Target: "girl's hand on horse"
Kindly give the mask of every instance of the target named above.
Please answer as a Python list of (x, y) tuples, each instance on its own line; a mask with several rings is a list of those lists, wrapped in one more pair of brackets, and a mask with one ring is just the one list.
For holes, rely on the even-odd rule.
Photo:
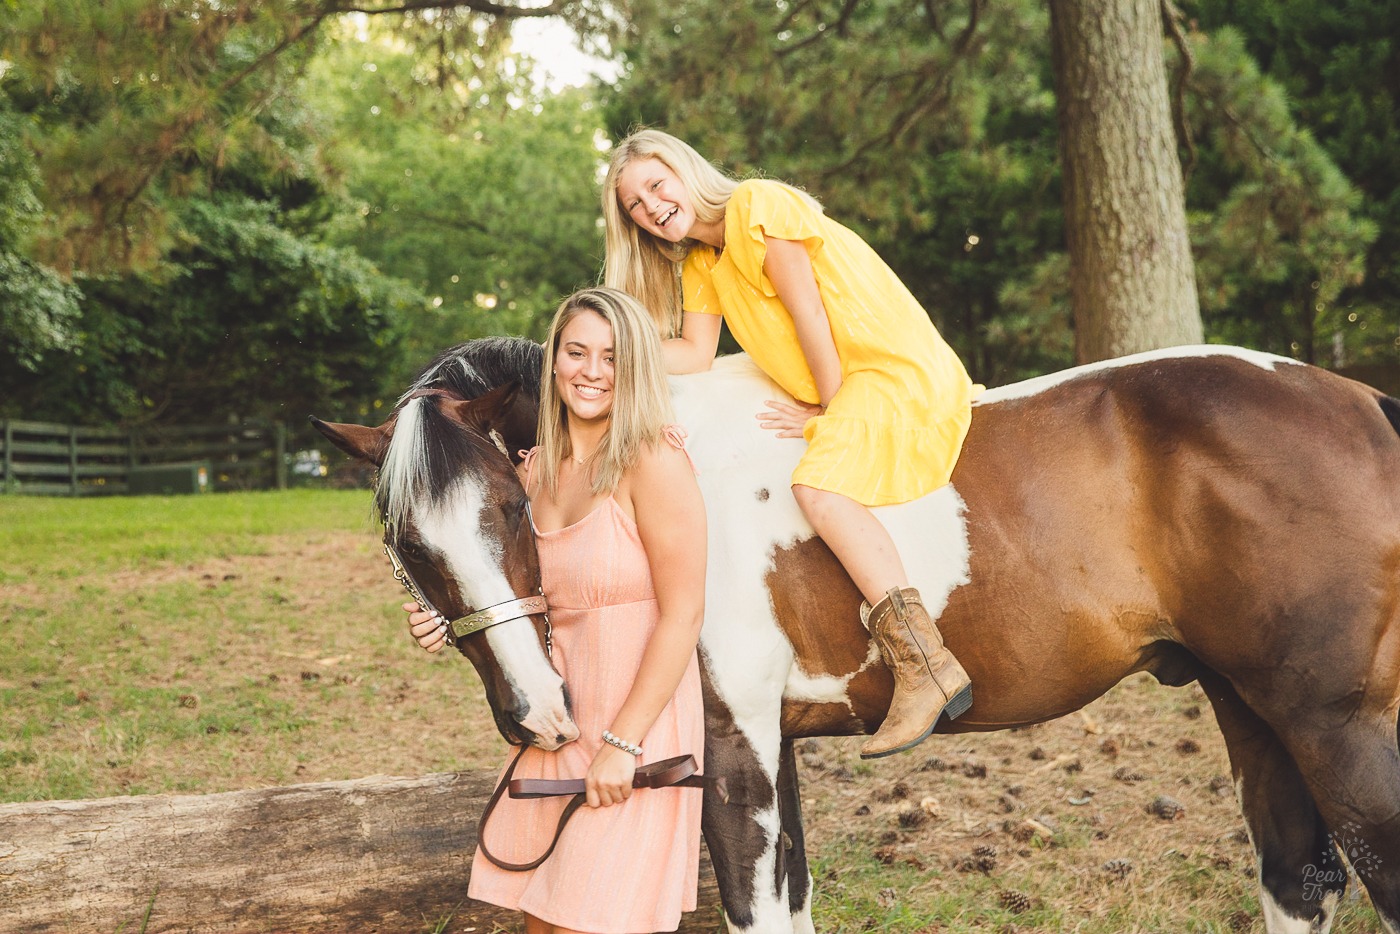
[(760, 412), (756, 416), (763, 428), (776, 431), (779, 438), (802, 438), (807, 421), (826, 412), (825, 406), (807, 404), (799, 402), (791, 404), (770, 400), (765, 403), (769, 410)]
[(410, 633), (424, 649), (431, 653), (436, 653), (446, 646), (446, 626), (441, 617), (434, 612), (423, 611), (415, 601), (402, 604), (402, 609), (409, 614), (408, 621)]
[(632, 794), (632, 783), (636, 768), (636, 756), (606, 743), (595, 756), (585, 778), (586, 802), (590, 808), (605, 807), (621, 803)]

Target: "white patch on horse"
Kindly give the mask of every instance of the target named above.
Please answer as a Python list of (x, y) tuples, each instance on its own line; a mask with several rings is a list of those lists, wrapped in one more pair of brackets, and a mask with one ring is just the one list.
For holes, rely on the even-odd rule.
[(802, 669), (800, 663), (794, 662), (784, 687), (783, 698), (787, 700), (815, 703), (841, 704), (851, 708), (847, 687), (854, 673), (843, 676), (811, 674)]
[[(1330, 927), (1330, 918), (1324, 925), (1314, 926), (1311, 920), (1306, 918), (1297, 918), (1289, 914), (1281, 907), (1268, 890), (1263, 887), (1261, 881), (1260, 904), (1267, 934), (1325, 934)], [(1328, 897), (1335, 901), (1335, 894), (1329, 893)]]
[(754, 814), (753, 819), (764, 831), (766, 843), (754, 866), (754, 873), (751, 882), (755, 898), (750, 906), (751, 924), (747, 927), (738, 927), (726, 916), (726, 925), (731, 934), (785, 934), (792, 929), (792, 917), (788, 905), (786, 883), (779, 892), (776, 886), (776, 849), (781, 838), (777, 805)]
[(829, 675), (813, 675), (802, 669), (800, 663), (795, 660), (784, 688), (783, 699), (814, 703), (832, 703), (843, 704), (854, 714), (854, 709), (850, 702), (848, 687), (850, 682), (855, 676), (881, 660), (878, 646), (872, 638), (868, 644), (866, 657), (859, 668), (843, 676)]
[[(1264, 918), (1266, 934), (1328, 934), (1338, 903), (1336, 893), (1327, 893), (1322, 904), (1322, 917), (1318, 926), (1314, 926), (1309, 919), (1294, 917), (1285, 911), (1265, 885), (1263, 879), (1262, 856), (1255, 841), (1252, 829), (1246, 820), (1245, 829), (1251, 848), (1256, 855), (1257, 870), (1256, 875), (1259, 887), (1261, 912)], [(1245, 804), (1243, 781), (1237, 777), (1234, 784), (1237, 801), (1243, 810)]]
[(953, 485), (948, 484), (913, 502), (873, 509), (894, 540), (906, 567), (912, 585), (919, 590), (926, 609), (934, 619), (940, 617), (954, 589), (970, 582), (970, 549), (965, 520), (966, 504)]
[[(691, 451), (706, 504), (709, 542), (705, 626), (701, 637), (712, 678), (771, 778), (776, 778), (781, 737), (779, 711), (784, 693), (845, 701), (834, 696), (840, 678), (817, 680), (796, 666), (793, 649), (775, 620), (766, 581), (778, 551), (815, 536), (791, 493), (791, 475), (807, 446), (802, 439), (779, 439), (756, 420), (766, 400), (792, 401), (743, 354), (719, 358), (708, 373), (672, 379), (677, 415), (689, 433)], [(969, 581), (969, 554), (963, 500), (949, 485), (918, 501), (874, 510), (893, 536), (913, 583), (920, 591), (931, 614), (941, 613), (953, 589)]]
[(689, 434), (688, 446), (696, 463), (707, 514), (709, 551), (707, 557), (706, 615), (701, 641), (714, 686), (730, 707), (737, 727), (746, 735), (770, 781), (776, 781), (781, 736), (779, 717), (783, 688), (795, 663), (792, 647), (773, 619), (765, 578), (771, 568), (774, 550), (812, 535), (789, 489), (791, 469), (806, 444), (800, 439), (778, 439), (745, 412), (758, 413), (766, 399), (790, 399), (742, 355), (718, 359), (710, 372), (672, 379), (677, 415)]
[(1301, 361), (1290, 358), (1228, 345), (1192, 345), (1159, 349), (1084, 365), (984, 391), (974, 400), (974, 406), (978, 406), (1028, 397), (1048, 390), (1077, 378), (1110, 369), (1163, 360), (1226, 356), (1236, 358), (1261, 368), (1273, 371), (1280, 364), (1302, 365)]
[[(483, 538), (481, 531), (487, 505), (484, 486), (478, 478), (464, 475), (445, 491), (438, 506), (415, 513), (415, 522), (423, 542), (441, 554), (444, 568), (450, 573), (464, 599), (476, 610), (508, 601), (520, 596), (515, 593), (504, 571), (504, 550), (499, 542)], [(507, 681), (529, 708), (521, 725), (536, 734), (541, 749), (552, 750), (561, 745), (560, 736), (567, 742), (579, 735), (563, 704), (563, 681), (541, 648), (533, 621), (522, 617), (488, 628), (483, 633)]]
[(1329, 891), (1323, 898), (1321, 905), (1321, 920), (1318, 928), (1319, 934), (1328, 934), (1332, 928), (1341, 899), (1340, 894), (1334, 891)]
[(383, 498), (388, 508), (383, 520), (390, 529), (400, 528), (409, 505), (413, 501), (416, 491), (424, 488), (427, 476), (426, 463), (419, 441), (422, 398), (409, 400), (399, 410), (393, 435), (383, 463), (380, 467), (380, 484), (386, 487)]
[[(781, 705), (784, 697), (847, 703), (846, 676), (812, 676), (796, 666), (793, 648), (776, 621), (766, 580), (780, 551), (815, 535), (791, 493), (791, 475), (807, 444), (801, 439), (779, 439), (756, 419), (766, 400), (792, 401), (790, 397), (759, 371), (745, 354), (718, 359), (708, 373), (672, 379), (677, 415), (689, 433), (689, 445), (706, 505), (709, 544), (705, 620), (700, 643), (709, 675), (771, 782), (776, 782), (781, 744)], [(962, 498), (949, 486), (917, 502), (876, 510), (898, 545), (914, 585), (920, 588), (931, 614), (941, 612), (954, 588), (968, 581), (969, 554)], [(773, 855), (781, 837), (777, 807), (754, 815), (767, 840), (764, 853), (757, 858), (750, 932), (811, 931), (810, 906), (798, 914), (790, 911), (786, 891), (776, 892)], [(862, 669), (878, 661), (878, 650), (871, 644)]]
[(811, 911), (811, 898), (813, 890), (813, 880), (810, 871), (807, 876), (807, 887), (803, 903), (800, 909), (791, 915), (791, 921), (793, 934), (816, 934)]

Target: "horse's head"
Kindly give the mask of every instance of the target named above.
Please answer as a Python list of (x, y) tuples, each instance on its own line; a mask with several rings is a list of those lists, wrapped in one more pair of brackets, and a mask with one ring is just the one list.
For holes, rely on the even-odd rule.
[(456, 647), (471, 660), (482, 678), (498, 728), (507, 741), (529, 743), (550, 751), (577, 737), (564, 684), (548, 658), (548, 620), (540, 611), (540, 571), (526, 495), (501, 434), (519, 415), (518, 385), (509, 385), (469, 400), (443, 388), (412, 391), (385, 423), (377, 427), (325, 423), (313, 418), (314, 426), (344, 452), (378, 466), (375, 501), (385, 528), (385, 543), (419, 591), (456, 630)]

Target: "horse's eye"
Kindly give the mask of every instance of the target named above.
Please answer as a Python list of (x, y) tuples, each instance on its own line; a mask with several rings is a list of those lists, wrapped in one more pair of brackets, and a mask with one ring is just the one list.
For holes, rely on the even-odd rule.
[(397, 549), (403, 557), (410, 560), (421, 561), (425, 560), (426, 556), (425, 550), (420, 543), (415, 540), (402, 540), (397, 545)]

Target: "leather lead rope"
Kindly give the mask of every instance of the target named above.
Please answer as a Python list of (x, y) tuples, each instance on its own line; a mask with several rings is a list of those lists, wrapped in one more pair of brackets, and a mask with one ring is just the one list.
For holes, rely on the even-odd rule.
[[(479, 818), (477, 832), (478, 846), (483, 856), (499, 868), (512, 872), (530, 871), (543, 864), (554, 851), (569, 820), (586, 801), (585, 779), (548, 780), (544, 779), (512, 779), (513, 773), (527, 746), (522, 746), (508, 766)], [(524, 799), (572, 795), (560, 816), (548, 848), (536, 859), (522, 863), (513, 863), (502, 860), (490, 852), (485, 842), (485, 828), (489, 817), (508, 788), (511, 797)], [(713, 788), (722, 803), (728, 803), (727, 785), (724, 779), (697, 774), (697, 766), (693, 755), (686, 754), (637, 767), (632, 784), (633, 788), (653, 788), (676, 787)]]

